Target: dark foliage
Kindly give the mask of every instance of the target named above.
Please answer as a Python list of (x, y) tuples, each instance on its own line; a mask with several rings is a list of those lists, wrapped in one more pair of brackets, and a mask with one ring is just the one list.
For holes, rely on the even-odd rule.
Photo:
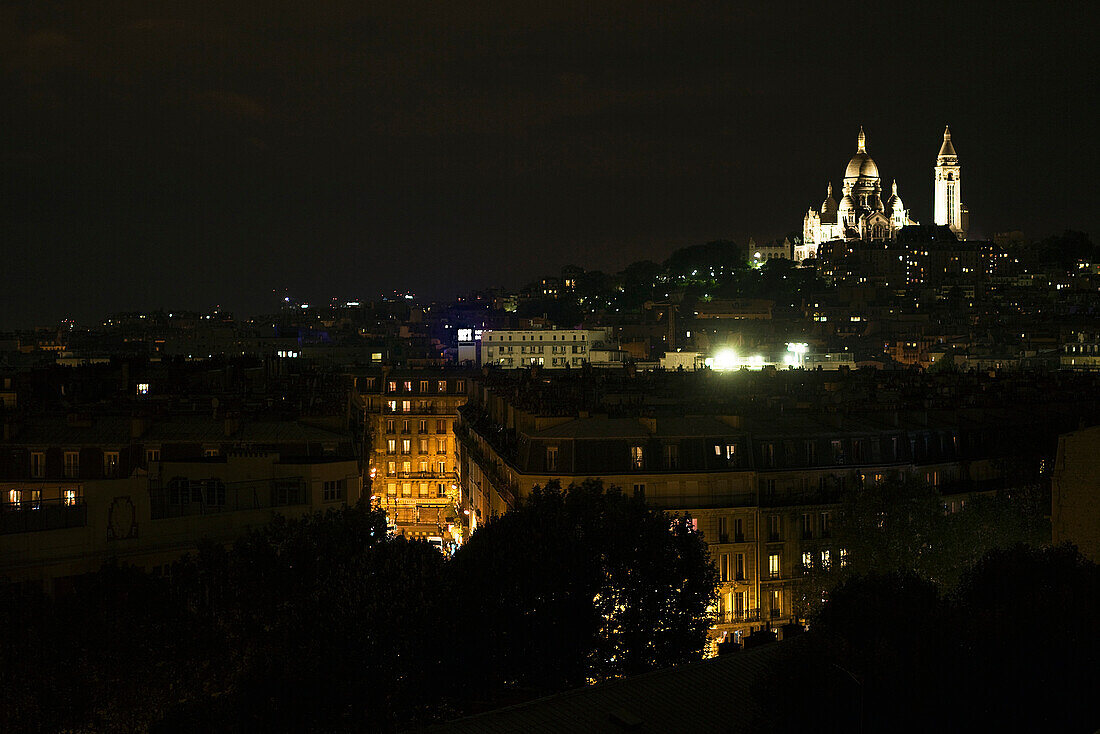
[[(943, 497), (936, 488), (919, 481), (889, 481), (852, 487), (845, 495), (833, 528), (835, 554), (828, 569), (817, 565), (808, 570), (796, 592), (799, 613), (806, 619), (814, 618), (832, 589), (853, 576), (889, 573), (912, 574), (935, 583), (948, 592), (957, 585), (961, 576), (990, 550), (1008, 548), (1020, 543), (1038, 546), (1049, 536), (1049, 525), (1040, 506), (1044, 499), (1038, 489), (1026, 484), (1016, 489), (970, 497), (959, 512), (945, 513)], [(845, 551), (843, 560), (838, 556), (841, 548)]]
[(463, 661), (486, 696), (495, 697), (513, 688), (545, 692), (670, 665), (697, 658), (704, 644), (708, 622), (705, 611), (713, 599), (716, 577), (704, 543), (681, 518), (674, 519), (613, 488), (605, 490), (600, 482), (591, 480), (562, 490), (556, 483), (534, 492), (528, 501), (477, 532), (452, 560), (450, 595), (457, 604), (456, 638), (462, 641)]
[[(175, 564), (169, 579), (114, 565), (79, 580), (73, 593), (55, 599), (18, 587), (0, 588), (0, 684), (5, 692), (0, 709), (0, 731), (307, 732), (392, 731), (472, 708), (483, 691), (497, 692), (503, 682), (497, 670), (545, 689), (681, 662), (698, 653), (707, 628), (703, 612), (714, 590), (713, 571), (702, 542), (683, 525), (595, 483), (572, 492), (542, 491), (520, 511), (487, 525), (451, 564), (429, 544), (387, 537), (382, 515), (359, 506), (289, 520), (281, 517), (241, 538), (231, 549), (211, 545)], [(459, 670), (463, 686), (449, 680)], [(587, 637), (572, 637), (582, 627)]]
[(964, 575), (953, 593), (941, 597), (937, 586), (912, 574), (867, 575), (850, 578), (836, 588), (808, 637), (770, 673), (758, 692), (762, 703), (760, 724), (771, 731), (1032, 731), (1093, 732), (1098, 720), (1094, 691), (1100, 690), (1100, 627), (1100, 567), (1085, 560), (1071, 547), (1037, 549), (1020, 545), (991, 551)]

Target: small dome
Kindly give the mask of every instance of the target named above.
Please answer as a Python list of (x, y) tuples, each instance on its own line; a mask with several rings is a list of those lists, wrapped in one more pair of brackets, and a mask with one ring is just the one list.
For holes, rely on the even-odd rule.
[(830, 182), (827, 188), (827, 196), (820, 208), (820, 213), (824, 215), (833, 214), (837, 211), (837, 203), (832, 195), (832, 187)]
[(872, 158), (866, 152), (854, 155), (848, 164), (845, 174), (846, 179), (864, 178), (879, 179), (879, 172), (876, 164)]
[(890, 213), (902, 213), (904, 210), (904, 205), (897, 191), (897, 185), (895, 180), (892, 186), (892, 194), (888, 199), (885, 206), (885, 210)]

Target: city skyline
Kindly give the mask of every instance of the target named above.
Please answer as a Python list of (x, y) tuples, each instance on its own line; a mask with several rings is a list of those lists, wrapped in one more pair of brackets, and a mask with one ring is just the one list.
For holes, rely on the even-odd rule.
[(951, 126), (965, 158), (974, 236), (1019, 229), (1036, 239), (1068, 229), (1096, 231), (1088, 184), (1098, 155), (1085, 123), (1091, 103), (1085, 29), (1068, 6), (1032, 14), (929, 8), (855, 16), (823, 8), (782, 18), (763, 10), (728, 9), (715, 15), (678, 9), (659, 13), (612, 5), (522, 11), (506, 6), (471, 9), (364, 8), (338, 2), (327, 9), (273, 12), (247, 4), (155, 14), (123, 1), (110, 13), (83, 16), (38, 9), (6, 12), (0, 96), (9, 101), (0, 139), (4, 186), (0, 194), (0, 235), (9, 250), (35, 253), (3, 278), (5, 326), (25, 326), (161, 306), (260, 312), (284, 289), (311, 298), (411, 290), (434, 298), (489, 285), (514, 286), (569, 263), (613, 271), (639, 259), (662, 260), (678, 247), (718, 239), (766, 241), (800, 229), (805, 203), (820, 200), (829, 176), (847, 160), (855, 130), (865, 127), (877, 161), (902, 183), (906, 204), (922, 222), (932, 219), (931, 173), (944, 124)]

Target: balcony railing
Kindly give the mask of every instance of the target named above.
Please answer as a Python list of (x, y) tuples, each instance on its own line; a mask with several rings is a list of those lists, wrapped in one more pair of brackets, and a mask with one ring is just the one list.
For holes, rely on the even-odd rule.
[(74, 501), (55, 498), (45, 500), (23, 501), (17, 505), (13, 504), (0, 505), (0, 534), (9, 534), (81, 527), (87, 526), (87, 506), (80, 497)]
[(731, 624), (755, 622), (760, 621), (761, 615), (759, 608), (740, 611), (727, 611), (715, 613), (713, 620), (715, 624)]

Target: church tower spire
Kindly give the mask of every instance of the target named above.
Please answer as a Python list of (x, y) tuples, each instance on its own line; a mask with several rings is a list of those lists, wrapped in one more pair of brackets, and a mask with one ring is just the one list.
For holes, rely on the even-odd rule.
[(965, 239), (967, 225), (966, 210), (961, 201), (961, 170), (956, 152), (953, 146), (949, 127), (945, 127), (943, 139), (934, 168), (934, 224), (947, 226), (957, 235)]
[(857, 153), (866, 153), (866, 138), (862, 125), (857, 138)]

